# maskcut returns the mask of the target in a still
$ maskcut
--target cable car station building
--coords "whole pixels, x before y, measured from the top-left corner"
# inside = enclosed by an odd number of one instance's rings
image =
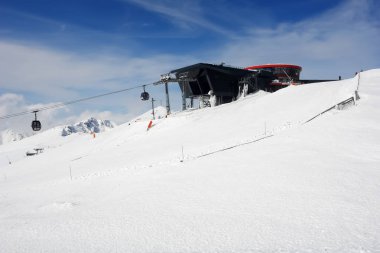
[[[276,64],[253,66],[245,68],[238,68],[229,66],[204,63],[200,63],[173,70],[168,75],[175,75],[175,81],[179,83],[182,93],[183,104],[182,109],[186,109],[186,99],[193,101],[194,97],[201,100],[205,99],[211,102],[211,106],[227,103],[235,100],[240,97],[259,90],[263,90],[271,92],[287,86],[292,83],[299,82],[299,76],[302,69],[300,66],[287,64]]]
[[[166,102],[167,114],[170,114],[170,107],[168,89],[168,83],[173,82],[178,83],[182,93],[182,110],[187,110],[187,101],[190,100],[190,107],[193,108],[193,100],[198,99],[200,107],[209,106],[214,106],[230,102],[254,92],[261,90],[269,92],[273,92],[290,85],[295,85],[315,82],[332,81],[334,80],[300,80],[301,66],[289,64],[270,64],[251,66],[244,68],[240,68],[224,65],[223,63],[219,65],[204,63],[199,63],[173,70],[168,73],[161,76],[161,80],[154,84],[165,84]]]

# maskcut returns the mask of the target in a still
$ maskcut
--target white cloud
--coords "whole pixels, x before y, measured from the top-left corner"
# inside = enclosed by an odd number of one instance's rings
[[[229,42],[216,57],[234,65],[245,66],[267,63],[276,63],[281,62],[298,64],[304,67],[303,74],[304,78],[336,78],[340,75],[350,78],[357,70],[379,67],[380,63],[378,56],[380,52],[380,27],[378,21],[372,19],[370,11],[373,6],[373,1],[359,0],[361,1],[348,1],[337,7],[321,15],[296,23],[283,23],[272,29],[251,29],[248,35]]]
[[[153,56],[145,58],[109,55],[76,55],[40,47],[22,45],[15,43],[0,41],[0,77],[0,85],[3,89],[20,94],[28,94],[28,101],[20,98],[0,101],[0,108],[8,108],[0,110],[2,116],[11,113],[25,111],[27,103],[32,104],[29,100],[42,101],[69,101],[81,98],[153,82],[158,80],[161,74],[165,73],[179,65],[186,65],[193,62],[189,57],[178,58],[174,56],[164,55]],[[108,110],[107,108],[118,108],[118,112],[114,112],[108,117],[118,123],[122,123],[129,118],[145,111],[149,108],[149,103],[141,103],[139,96],[140,90],[133,91],[88,102],[68,107],[69,113],[77,115],[84,111],[94,112],[94,116]],[[61,113],[57,113],[56,117],[50,119],[45,126],[54,126],[67,119]],[[149,91],[155,98],[160,99],[163,95],[162,87],[148,87]],[[20,126],[24,125],[23,121],[13,120],[14,124]],[[15,102],[21,100],[19,104]]]
[[[9,42],[0,41],[0,77],[0,86],[5,89],[20,92],[27,92],[47,96],[58,99],[64,99],[73,98],[79,91],[87,90],[86,96],[90,93],[92,88],[92,94],[97,94],[99,90],[104,90],[108,91],[138,85],[136,84],[150,83],[157,80],[161,74],[166,72],[179,64],[185,64],[190,61],[187,57],[182,58],[165,55],[159,55],[143,58],[139,58],[122,55],[118,56],[101,54],[97,55],[84,55],[72,54],[62,51],[55,51],[50,49],[33,46],[27,46]]]
[[[137,5],[149,11],[160,14],[164,16],[169,18],[173,23],[180,27],[185,29],[189,29],[191,25],[195,25],[214,32],[230,37],[235,37],[235,33],[215,23],[208,20],[205,16],[202,8],[199,1],[191,0],[184,0],[180,1],[170,0],[161,1],[147,0],[123,0]]]
[[[61,30],[62,32],[62,27],[67,26],[61,22],[57,21],[53,19],[29,13],[18,10],[7,8],[2,7],[4,6],[0,6],[0,12],[9,15],[15,16],[19,19],[29,20],[28,21],[29,26],[32,23],[37,23],[43,26],[46,28],[54,30]]]
[[[135,115],[130,113],[126,114],[115,113],[110,111],[93,111],[88,110],[81,112],[80,115],[74,115],[70,116],[65,119],[65,124],[71,124],[86,120],[92,117],[103,120],[110,120],[118,124],[121,124],[126,122],[135,116]]]
[[[16,113],[32,111],[36,108],[52,105],[54,103],[44,104],[28,104],[25,100],[24,96],[19,94],[10,93],[6,93],[0,96],[0,116],[10,115]],[[30,133],[31,129],[30,125],[34,118],[35,117],[33,113],[29,113],[22,116],[5,119],[0,119],[1,123],[0,128],[0,132],[6,129],[11,128],[11,129],[21,133]],[[44,122],[45,126],[52,127],[57,120],[58,112],[53,110],[49,110],[47,111],[39,112],[37,117],[42,117],[47,120]]]
[[[101,54],[95,55],[72,54],[62,51],[50,49],[33,45],[29,46],[7,41],[0,41],[0,88],[9,93],[0,95],[0,116],[27,111],[54,104],[59,101],[63,102],[77,99],[157,81],[161,74],[165,73],[176,67],[193,63],[192,57],[181,57],[166,55],[155,55],[145,58]],[[73,123],[86,117],[105,117],[119,124],[150,109],[150,102],[141,102],[139,97],[141,90],[132,90],[132,91],[72,105],[64,109],[43,111],[38,113],[44,129],[58,125]],[[1,120],[0,131],[9,128],[21,131],[30,131],[30,123],[34,116],[29,115],[5,120]],[[156,87],[148,86],[148,90],[156,100],[163,100],[163,87]],[[36,103],[31,101],[50,101],[47,103]]]
[[[0,115],[5,115],[11,113],[13,108],[17,107],[21,104],[23,104],[24,100],[23,96],[17,94],[7,93],[0,96]]]
[[[88,110],[83,108],[77,113],[73,112],[71,107],[65,107],[57,110],[45,110],[37,112],[37,119],[41,121],[42,125],[42,130],[46,130],[55,126],[73,124],[87,119],[91,117],[94,117],[98,119],[106,119],[111,120],[119,124],[124,123],[138,114],[139,113],[144,112],[148,109],[133,110],[128,113],[118,113],[105,110],[104,111],[98,110]],[[48,107],[58,103],[38,104],[28,104],[24,97],[21,94],[7,93],[0,96],[0,116],[3,116],[21,112],[30,112],[37,108]],[[32,133],[31,124],[35,117],[33,113],[28,113],[21,116],[4,119],[0,119],[0,132],[9,128],[19,133],[25,133],[30,134]]]

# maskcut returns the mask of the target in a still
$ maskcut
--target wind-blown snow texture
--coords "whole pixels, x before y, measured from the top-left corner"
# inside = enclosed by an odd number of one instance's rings
[[[154,121],[154,127],[146,131],[149,119],[135,120],[93,137],[88,134],[61,136],[60,129],[52,129],[20,141],[0,146],[0,252],[250,252],[378,252],[380,248],[380,77],[380,70],[361,72],[359,89],[360,101],[344,110],[331,110],[309,122],[305,122],[329,108],[353,96],[358,84],[358,76],[348,80],[289,87],[272,94],[260,92],[235,102],[217,107],[179,113]],[[24,157],[26,149],[44,147],[44,153],[31,157]]]
[[[10,129],[6,129],[0,133],[0,144],[3,144],[11,142],[18,141],[28,136],[26,134],[16,133],[14,130]]]

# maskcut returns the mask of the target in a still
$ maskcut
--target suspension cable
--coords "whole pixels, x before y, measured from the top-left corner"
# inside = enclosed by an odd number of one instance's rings
[[[128,91],[151,85],[153,85],[153,83],[149,83],[149,84],[140,85],[132,87],[114,91],[97,95],[78,99],[70,101],[55,104],[38,108],[31,110],[15,113],[2,116],[0,116],[0,120],[2,119],[6,119],[20,116],[35,112],[36,111],[42,111],[47,110],[56,109],[67,106],[73,104],[95,99],[106,96],[113,95],[119,93]]]

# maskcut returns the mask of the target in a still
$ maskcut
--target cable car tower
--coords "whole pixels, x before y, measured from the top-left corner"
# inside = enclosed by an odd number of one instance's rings
[[[196,81],[195,79],[191,79],[184,77],[177,78],[169,73],[161,75],[160,81],[153,83],[155,85],[163,84],[165,85],[166,105],[166,109],[167,115],[169,115],[171,110],[170,108],[170,104],[168,88],[168,83],[172,82],[173,83],[180,83],[178,84],[182,85],[182,110],[186,110],[186,99],[184,93],[184,82],[189,81]]]

